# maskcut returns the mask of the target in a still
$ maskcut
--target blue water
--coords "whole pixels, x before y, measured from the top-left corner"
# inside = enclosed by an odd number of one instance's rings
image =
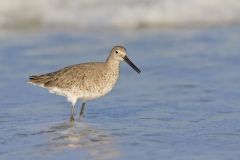
[[[113,32],[93,33],[62,32],[58,31],[54,32],[41,31],[37,32],[0,33],[0,42],[0,155],[1,160],[22,160],[34,159],[59,160],[68,159],[101,160],[130,160],[134,159],[143,160],[155,160],[159,159],[178,160],[238,160],[240,156],[240,82],[240,76],[239,72],[240,64],[240,27],[155,30],[148,31],[142,30],[117,33]],[[84,121],[78,121],[74,124],[69,124],[70,104],[65,98],[51,94],[46,90],[26,83],[29,75],[54,71],[67,65],[90,61],[105,60],[111,47],[117,44],[125,45],[130,59],[142,70],[142,74],[139,75],[126,64],[122,64],[120,79],[111,93],[100,99],[87,103]],[[78,112],[82,103],[78,102]]]

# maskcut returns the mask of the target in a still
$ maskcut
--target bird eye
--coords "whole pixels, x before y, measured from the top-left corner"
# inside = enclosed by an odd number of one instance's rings
[[[118,51],[115,51],[116,54],[118,54]]]

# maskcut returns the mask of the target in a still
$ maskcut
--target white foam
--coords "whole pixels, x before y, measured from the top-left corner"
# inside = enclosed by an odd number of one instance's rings
[[[113,0],[115,1],[109,0],[102,1],[96,0],[77,0],[73,1],[65,0],[43,0],[39,1],[27,0],[16,0],[12,1],[6,0],[0,0],[0,27],[46,27],[54,26],[55,27],[75,27],[81,29],[117,29],[147,27],[169,25],[188,25],[196,23],[199,24],[211,24],[234,23],[240,21],[240,2],[236,0]]]

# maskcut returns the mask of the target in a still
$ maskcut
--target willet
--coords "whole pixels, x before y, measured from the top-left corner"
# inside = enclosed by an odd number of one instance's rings
[[[38,75],[34,75],[29,77],[29,83],[40,86],[41,87],[46,88],[52,93],[63,96],[67,97],[67,100],[71,102],[72,104],[70,121],[74,121],[75,105],[78,99],[82,99],[82,105],[80,113],[79,112],[80,117],[84,117],[84,110],[86,102],[90,100],[96,99],[105,95],[110,92],[116,83],[119,76],[120,62],[124,61],[128,63],[137,73],[141,72],[129,59],[126,54],[126,49],[121,46],[116,46],[112,48],[112,49],[106,61],[104,62],[92,62],[72,65],[59,70],[54,72]]]

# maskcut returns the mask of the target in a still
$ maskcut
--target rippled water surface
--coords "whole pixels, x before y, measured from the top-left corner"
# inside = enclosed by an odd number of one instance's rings
[[[225,27],[227,28],[166,30],[154,31],[143,31],[119,33],[85,33],[49,32],[0,34],[0,156],[0,160],[25,159],[45,159],[54,160],[69,159],[102,160],[119,159],[130,160],[134,159],[145,160],[167,159],[182,160],[202,159],[206,160],[239,159],[240,155],[240,82],[240,29],[236,27]],[[47,90],[27,84],[27,77],[32,74],[51,72],[68,65],[89,61],[105,60],[111,47],[116,44],[123,44],[127,49],[128,55],[132,60],[142,71],[141,75],[136,74],[127,64],[122,64],[120,79],[112,92],[103,98],[87,103],[85,120],[69,124],[70,104],[62,97],[49,94]],[[78,112],[82,103],[78,102]]]

